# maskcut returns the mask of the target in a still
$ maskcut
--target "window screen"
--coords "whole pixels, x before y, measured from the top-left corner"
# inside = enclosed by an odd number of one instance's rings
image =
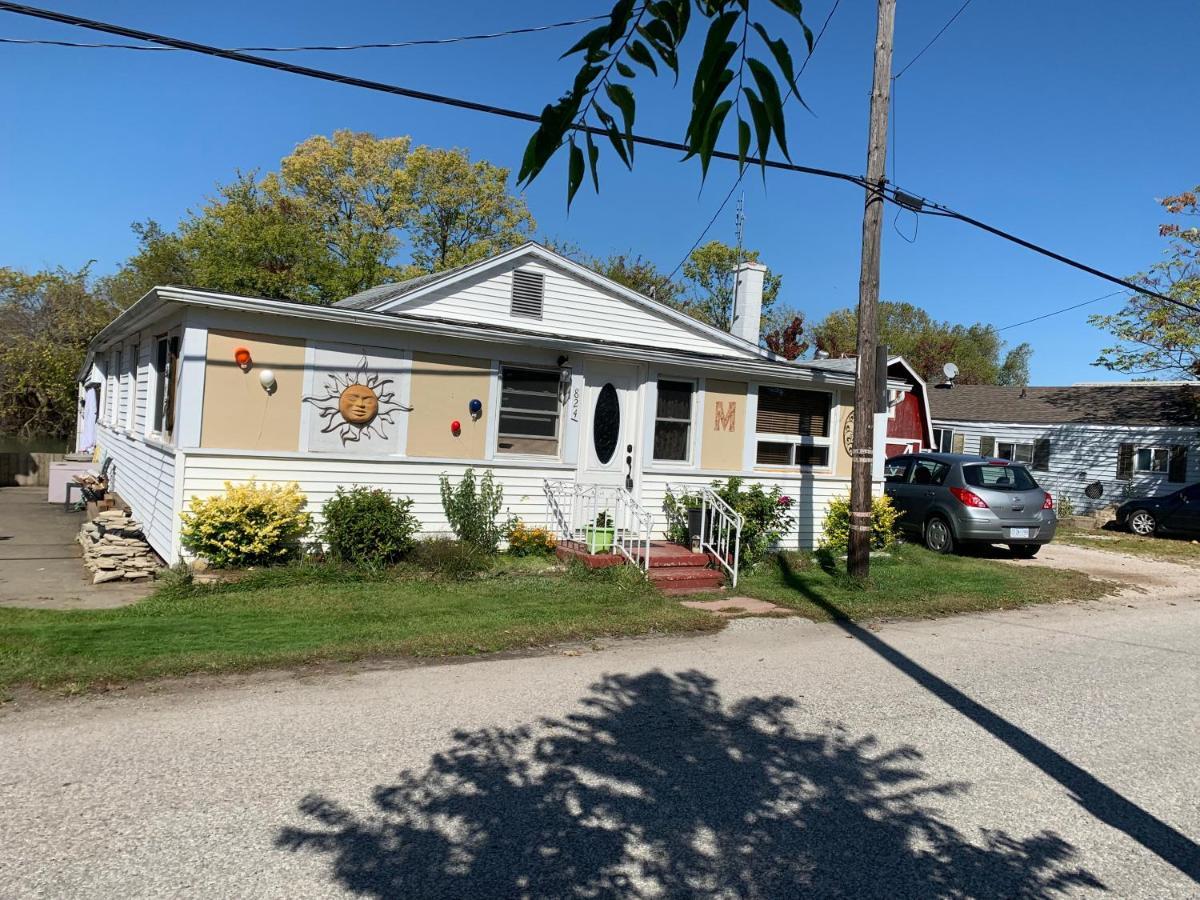
[[[658,386],[653,449],[653,455],[655,460],[687,461],[689,454],[694,385],[690,382],[659,380]]]
[[[557,371],[526,369],[504,366],[502,373],[497,450],[501,452],[556,455],[558,451],[559,389],[560,378]]]

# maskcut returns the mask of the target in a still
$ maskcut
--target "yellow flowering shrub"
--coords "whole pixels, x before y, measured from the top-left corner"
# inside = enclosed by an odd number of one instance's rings
[[[302,538],[309,532],[311,516],[305,511],[306,497],[295,483],[283,485],[260,485],[253,479],[248,483],[236,485],[226,481],[224,494],[203,498],[193,497],[189,509],[182,513],[182,544],[189,551],[204,558],[213,566],[219,568],[235,568],[284,562],[298,555]]]
[[[557,539],[548,529],[540,527],[528,527],[518,518],[511,526],[508,535],[509,552],[518,556],[541,555],[548,555],[554,552],[557,546]]]
[[[829,504],[824,525],[824,535],[819,547],[835,554],[845,554],[848,548],[850,527],[850,502],[848,494],[834,498]],[[871,549],[878,551],[889,550],[897,544],[899,511],[893,506],[890,498],[885,495],[874,497],[872,506]]]

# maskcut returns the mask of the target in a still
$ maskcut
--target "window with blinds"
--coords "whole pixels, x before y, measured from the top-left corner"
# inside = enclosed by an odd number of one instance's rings
[[[768,467],[786,467],[823,468],[829,466],[832,451],[829,442],[832,396],[829,392],[793,389],[770,386],[760,386],[758,392],[756,431],[761,439],[756,444],[756,465]]]
[[[538,319],[542,319],[544,300],[544,274],[517,268],[512,274],[511,314],[515,316]]]
[[[504,366],[501,375],[501,400],[499,412],[497,449],[498,453],[529,454],[553,456],[558,453],[559,412],[560,406],[559,391],[560,377],[558,371],[520,368]]]
[[[795,436],[828,437],[829,429],[831,394],[824,392],[800,390],[765,386],[759,387],[756,431],[760,433],[777,434]]]

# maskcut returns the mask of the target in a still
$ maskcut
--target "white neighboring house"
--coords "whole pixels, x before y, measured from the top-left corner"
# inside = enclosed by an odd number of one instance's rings
[[[319,522],[323,504],[339,486],[365,485],[412,498],[425,535],[448,531],[439,496],[439,476],[489,469],[503,485],[508,513],[570,533],[580,527],[578,493],[595,487],[620,496],[623,528],[660,538],[666,525],[661,505],[668,486],[693,489],[732,476],[782,490],[797,501],[787,545],[806,548],[819,540],[828,501],[848,491],[851,462],[844,440],[853,400],[854,373],[784,360],[757,346],[764,266],[746,263],[738,271],[733,333],[722,332],[653,301],[533,242],[468,266],[367,290],[328,308],[175,287],[156,287],[94,338],[81,378],[83,416],[97,415],[79,425],[113,461],[110,486],[144,523],[151,546],[170,563],[181,558],[180,514],[194,497],[218,494],[226,481],[298,482]],[[886,385],[898,401],[912,386],[895,379]]]
[[[1193,382],[1131,382],[1050,387],[1006,387],[983,385],[939,385],[929,391],[936,449],[1028,462],[1039,482],[1057,497],[1067,496],[1076,512],[1088,512],[1137,496],[1154,496],[1200,480],[1200,384]]]

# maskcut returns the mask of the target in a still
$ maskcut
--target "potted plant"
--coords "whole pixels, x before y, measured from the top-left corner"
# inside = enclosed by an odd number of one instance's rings
[[[615,532],[610,514],[606,511],[598,514],[594,525],[585,526],[584,531],[586,544],[589,553],[604,553],[612,550]]]

